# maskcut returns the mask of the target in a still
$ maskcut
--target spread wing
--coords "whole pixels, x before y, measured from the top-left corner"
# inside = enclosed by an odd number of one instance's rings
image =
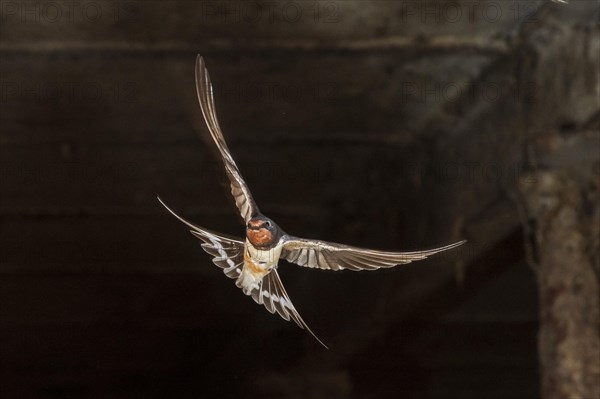
[[[453,244],[429,250],[409,252],[390,252],[366,249],[322,241],[305,239],[294,237],[290,237],[284,242],[281,257],[292,263],[302,266],[336,271],[346,269],[355,271],[364,270],[375,270],[381,268],[389,268],[394,266],[424,259],[431,255],[457,247],[465,242],[464,240]]]
[[[158,198],[161,204],[178,219],[189,227],[192,234],[204,242],[201,246],[208,253],[213,256],[213,263],[221,268],[226,276],[232,279],[240,278],[244,265],[244,242],[236,238],[216,233],[187,221],[178,215],[165,204],[162,200]],[[272,314],[276,312],[287,321],[292,320],[300,327],[307,330],[318,342],[327,347],[311,330],[301,317],[291,301],[280,279],[276,269],[273,269],[261,282],[258,287],[254,289],[249,293],[257,304],[264,306]]]
[[[189,227],[192,234],[204,242],[201,246],[208,253],[213,256],[213,263],[223,269],[224,274],[229,278],[236,279],[241,275],[244,262],[243,256],[244,246],[244,242],[236,238],[216,233],[187,221],[178,215],[172,210],[158,197],[161,204],[174,216]]]
[[[239,170],[231,155],[218,122],[213,96],[213,89],[209,74],[202,57],[198,55],[196,66],[196,85],[197,93],[201,109],[206,123],[212,137],[222,157],[227,175],[230,181],[232,195],[244,221],[247,223],[251,218],[259,213],[258,208],[252,197],[251,193],[243,179]]]
[[[261,282],[257,289],[252,290],[251,294],[256,303],[264,305],[267,310],[272,314],[276,312],[286,321],[293,320],[300,328],[305,329],[322,345],[328,349],[328,348],[313,332],[302,318],[294,306],[289,297],[278,274],[276,269],[273,269]]]

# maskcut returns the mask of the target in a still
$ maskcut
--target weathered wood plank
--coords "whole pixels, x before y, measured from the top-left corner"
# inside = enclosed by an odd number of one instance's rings
[[[176,273],[150,274],[145,272],[131,273],[64,273],[33,275],[3,275],[0,279],[2,302],[0,327],[70,325],[86,326],[107,324],[122,325],[139,323],[158,326],[196,328],[208,325],[220,328],[250,310],[256,310],[254,303],[243,296],[230,280],[215,273],[204,273],[201,266],[198,273]],[[239,304],[229,309],[227,317],[221,317],[221,313],[234,303]]]
[[[184,272],[205,274],[209,275],[216,271],[209,258],[183,226],[165,214],[161,217],[151,218],[122,217],[67,219],[62,218],[30,221],[19,219],[3,220],[0,231],[1,243],[0,260],[2,273],[9,275],[32,272],[53,273],[71,273],[85,271],[128,273],[134,272],[151,274],[156,272],[179,273]],[[223,217],[203,217],[194,218],[212,227],[219,228],[229,227]],[[236,225],[234,218],[230,224]],[[233,228],[227,232],[237,231]]]
[[[378,39],[382,37],[420,37],[422,43],[432,36],[450,36],[469,39],[475,31],[479,40],[486,39],[490,41],[502,33],[506,34],[535,10],[542,1],[495,2],[486,0],[477,2],[462,1],[449,4],[438,2],[423,4],[411,1],[331,1],[327,0],[307,1],[177,1],[135,1],[115,2],[106,0],[92,1],[83,0],[74,2],[56,2],[2,1],[2,41],[9,44],[34,45],[40,42],[46,43],[86,41],[90,43],[104,42],[159,43],[175,47],[188,44],[203,48],[236,47],[243,49],[257,47],[257,41],[275,39],[285,43],[311,40],[322,43],[353,40]]]
[[[217,105],[222,127],[230,141],[259,137],[263,140],[293,141],[308,137],[323,139],[379,139],[385,142],[407,142],[432,124],[432,118],[439,118],[447,106],[462,97],[482,98],[486,93],[481,90],[474,91],[470,84],[495,57],[474,54],[459,56],[451,54],[437,56],[435,63],[424,64],[416,57],[393,53],[338,57],[325,54],[308,56],[292,55],[284,57],[269,52],[243,56],[224,54],[206,57],[214,84]],[[54,143],[59,142],[116,143],[179,142],[191,140],[195,132],[206,133],[194,88],[194,51],[184,56],[159,58],[48,56],[40,55],[3,57],[0,62],[1,82],[0,143]],[[502,85],[501,100],[511,101],[513,94],[503,82],[491,81],[488,85]]]
[[[0,209],[4,215],[44,213],[79,212],[91,214],[154,214],[163,212],[157,205],[156,194],[160,195],[169,203],[191,206],[207,213],[235,213],[234,208],[229,208],[230,192],[220,159],[212,151],[215,144],[198,141],[194,145],[144,146],[52,146],[26,147],[0,146],[0,173],[2,185]],[[416,164],[407,164],[410,153],[383,146],[346,146],[328,145],[315,148],[311,145],[267,145],[260,142],[231,146],[242,172],[254,195],[266,212],[270,209],[330,209],[334,202],[354,207],[361,203],[381,204],[391,208],[397,206],[394,196],[402,189],[403,183],[419,177],[425,168]]]

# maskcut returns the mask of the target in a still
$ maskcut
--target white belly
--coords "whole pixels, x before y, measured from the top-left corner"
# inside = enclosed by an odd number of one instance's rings
[[[278,245],[270,250],[263,250],[257,249],[247,240],[246,240],[244,252],[244,266],[241,274],[236,281],[236,285],[243,290],[246,295],[251,295],[252,289],[258,289],[261,281],[273,268],[277,266],[282,250],[282,245]]]
[[[246,239],[245,245],[245,249],[248,253],[253,261],[260,266],[264,266],[270,268],[277,265],[279,259],[282,251],[283,245],[278,245],[273,248],[269,250],[263,250],[257,249]]]

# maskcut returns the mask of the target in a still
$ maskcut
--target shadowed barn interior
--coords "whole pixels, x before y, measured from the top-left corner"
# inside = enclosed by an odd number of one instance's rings
[[[598,330],[598,223],[599,131],[600,127],[598,2],[582,0],[562,4],[550,1],[256,1],[0,1],[0,397],[5,398],[355,398],[592,399],[600,393]],[[194,82],[194,62],[200,52],[211,72],[219,122],[239,167],[262,211],[293,235],[391,251],[427,249],[467,238],[464,246],[416,263],[373,272],[324,272],[280,262],[279,270],[291,299],[309,325],[332,349],[324,350],[308,333],[257,306],[214,266],[192,235],[157,202],[157,194],[184,218],[215,231],[241,237],[245,229],[231,200],[227,178],[198,106]]]

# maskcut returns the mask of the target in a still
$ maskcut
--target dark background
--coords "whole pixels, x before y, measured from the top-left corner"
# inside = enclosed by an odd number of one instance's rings
[[[545,1],[406,2],[402,1],[273,1],[269,2],[107,1],[0,1],[0,35],[1,108],[0,121],[0,387],[1,398],[195,398],[201,397],[324,398],[537,398],[540,390],[536,342],[538,322],[536,278],[527,263],[528,239],[521,228],[514,187],[527,165],[526,140],[544,131],[566,134],[596,126],[598,118],[598,66],[597,1],[572,1],[568,6]],[[360,273],[301,270],[284,262],[279,266],[289,294],[306,321],[331,348],[328,352],[305,332],[258,307],[223,276],[184,228],[157,203],[157,194],[188,219],[216,231],[240,236],[243,231],[229,197],[222,166],[201,118],[194,87],[195,54],[203,54],[213,80],[220,121],[232,152],[262,211],[292,234],[388,250],[423,249],[467,238],[469,242],[460,249],[393,270]]]

